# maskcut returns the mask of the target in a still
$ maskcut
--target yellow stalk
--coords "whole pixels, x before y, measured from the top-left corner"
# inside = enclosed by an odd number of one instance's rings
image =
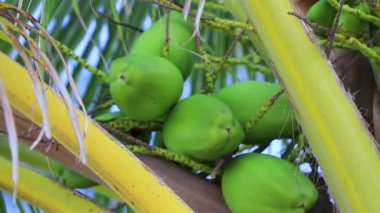
[[[365,127],[357,110],[354,106],[349,95],[345,93],[336,75],[321,50],[308,36],[300,21],[287,13],[295,10],[289,0],[238,0],[238,12],[244,10],[252,23],[262,42],[277,73],[285,87],[288,95],[291,100],[300,123],[320,164],[326,180],[337,203],[342,212],[380,212],[380,204],[378,200],[380,196],[380,161],[372,138]],[[233,5],[232,0],[228,2]]]
[[[81,196],[46,177],[39,174],[29,169],[23,167],[19,167],[19,178],[17,186],[17,195],[22,199],[42,209],[47,212],[63,213],[66,212],[108,212],[86,198]],[[0,188],[12,193],[13,188],[12,175],[12,163],[0,156]]]
[[[191,212],[191,209],[165,184],[159,179],[130,152],[106,133],[101,130],[94,122],[90,122],[85,140],[86,150],[86,156],[88,160],[88,167],[94,171],[101,179],[125,201],[138,212]],[[36,124],[41,125],[42,121],[41,113],[36,103],[37,99],[33,91],[31,82],[25,69],[5,55],[0,53],[0,76],[4,83],[11,105],[22,113]],[[54,138],[71,152],[77,156],[79,155],[79,149],[74,132],[70,124],[63,101],[52,90],[48,88],[46,92],[47,105],[52,132]],[[77,110],[77,114],[81,124],[84,124],[85,118],[81,112]]]

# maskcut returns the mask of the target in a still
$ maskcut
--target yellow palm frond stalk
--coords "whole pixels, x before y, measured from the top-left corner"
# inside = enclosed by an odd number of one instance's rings
[[[42,209],[47,212],[89,212],[95,213],[108,212],[101,208],[90,200],[59,184],[44,176],[24,167],[19,167],[19,180],[17,185],[18,197]],[[12,162],[0,156],[0,188],[7,191],[11,192],[13,188],[13,184],[11,176],[12,172]]]
[[[85,139],[87,166],[95,172],[108,186],[121,196],[122,199],[139,212],[191,212],[191,209],[165,184],[159,179],[131,153],[99,127],[96,123],[90,121]],[[42,125],[42,117],[40,109],[35,106],[37,99],[33,89],[32,83],[26,70],[5,55],[0,53],[0,64],[7,69],[0,68],[0,78],[3,80],[5,89],[8,95],[11,106],[16,109],[38,125]],[[65,104],[59,96],[50,89],[46,89],[46,97],[47,109],[53,137],[61,144],[78,157],[79,155],[79,149],[76,136],[67,113]],[[86,120],[85,116],[77,109],[76,113],[82,127]],[[45,84],[43,88],[49,88]]]

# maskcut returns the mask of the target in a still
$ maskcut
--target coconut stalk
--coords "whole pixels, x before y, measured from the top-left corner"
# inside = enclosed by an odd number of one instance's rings
[[[291,1],[277,0],[231,0],[227,2],[233,13],[238,15],[244,13],[248,17],[261,41],[269,57],[275,72],[280,79],[293,106],[295,112],[305,134],[320,165],[327,183],[339,208],[343,212],[380,212],[380,203],[378,199],[380,195],[380,186],[378,182],[380,178],[380,160],[373,140],[351,98],[344,90],[321,48],[315,41],[313,34],[307,30],[297,18],[287,13],[295,10]]]
[[[87,133],[85,140],[87,162],[87,166],[95,173],[113,190],[134,209],[138,212],[191,212],[192,210],[160,179],[131,152],[127,150],[112,137],[93,122],[89,121]],[[5,89],[8,95],[10,104],[22,114],[38,125],[42,125],[42,114],[38,107],[36,107],[37,98],[32,88],[32,83],[25,68],[24,68],[5,55],[0,52],[0,63],[3,68],[0,68],[0,78],[3,80]],[[56,140],[77,157],[80,155],[78,143],[69,118],[66,112],[66,106],[60,97],[45,84],[47,109],[53,137]],[[78,110],[75,110],[82,127],[86,120],[84,114]]]

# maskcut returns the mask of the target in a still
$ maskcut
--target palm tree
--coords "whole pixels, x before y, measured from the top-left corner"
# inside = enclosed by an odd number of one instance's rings
[[[149,26],[169,11],[186,11],[189,4],[188,18],[195,25],[192,39],[196,41],[196,49],[190,53],[197,56],[190,75],[184,83],[183,98],[196,93],[212,93],[233,83],[245,80],[264,80],[268,82],[281,82],[301,128],[295,125],[294,138],[281,141],[281,157],[296,165],[307,163],[312,168],[309,176],[317,186],[323,185],[325,179],[337,207],[343,211],[365,211],[374,212],[380,208],[376,199],[379,192],[377,180],[380,175],[380,166],[376,148],[371,135],[361,116],[374,125],[373,132],[378,135],[376,115],[378,104],[373,101],[373,94],[377,94],[376,73],[380,57],[376,49],[376,36],[380,18],[377,3],[371,3],[372,12],[368,14],[333,0],[326,0],[337,13],[335,20],[339,21],[339,13],[352,14],[372,29],[367,43],[361,36],[332,33],[327,38],[315,37],[305,16],[305,11],[315,2],[309,1],[294,2],[273,0],[263,1],[176,1],[123,1],[106,2],[92,1],[8,1],[0,4],[0,51],[0,98],[2,105],[2,119],[0,149],[1,158],[0,189],[9,192],[30,203],[30,209],[40,208],[46,211],[104,211],[112,209],[118,211],[159,212],[163,211],[180,212],[229,212],[221,193],[219,181],[219,163],[204,163],[157,146],[164,120],[145,122],[125,118],[114,112],[117,108],[111,99],[108,74],[111,62],[130,53],[132,45]],[[338,80],[330,62],[338,50],[333,48],[346,48],[364,61],[370,85],[357,83],[359,78],[353,75],[351,83],[344,78],[346,88],[351,88],[355,81],[356,90],[363,91],[354,102],[360,107],[373,105],[373,114],[360,114]],[[101,185],[87,189],[92,195],[89,200],[79,196],[70,196],[74,191],[60,186],[72,184],[63,174],[69,174],[81,183],[72,183],[74,189],[83,183],[88,187],[96,183]],[[256,124],[274,104],[278,95],[269,99],[259,112],[247,123]],[[320,211],[325,204],[331,209],[326,187],[320,190],[320,204],[313,208]],[[252,146],[242,145],[238,152],[263,151]],[[329,59],[321,52],[320,44],[324,44]],[[40,152],[30,151],[25,144],[34,146]],[[215,175],[216,179],[211,183],[204,180]],[[338,32],[339,25],[335,24],[331,32]],[[143,142],[155,142],[153,149]],[[18,159],[26,166],[18,168]],[[338,73],[343,71],[339,66],[335,66]],[[323,174],[317,172],[320,165]]]

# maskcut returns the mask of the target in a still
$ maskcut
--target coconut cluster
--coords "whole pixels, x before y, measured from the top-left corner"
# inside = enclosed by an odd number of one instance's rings
[[[170,12],[169,27],[166,26],[166,16],[164,16],[138,38],[129,55],[113,61],[110,68],[110,92],[113,100],[123,115],[137,121],[146,122],[158,120],[163,120],[162,132],[163,146],[172,151],[189,157],[200,162],[211,163],[226,156],[232,155],[238,148],[240,144],[248,144],[257,145],[263,150],[273,139],[290,137],[294,135],[296,120],[286,96],[282,94],[277,99],[265,112],[257,123],[252,128],[245,125],[262,112],[269,100],[281,90],[281,86],[275,83],[251,81],[237,83],[227,86],[212,94],[196,94],[179,101],[184,81],[188,76],[195,59],[194,52],[196,47],[192,34],[192,25],[190,21],[185,21],[180,13]],[[227,204],[233,212],[260,212],[279,212],[283,210],[287,212],[297,212],[310,208],[316,200],[317,192],[314,186],[307,177],[300,173],[297,168],[284,160],[260,154],[250,154],[232,159],[225,168],[222,179],[222,189]],[[166,33],[169,28],[170,42],[166,44]],[[294,194],[290,189],[295,189]],[[277,197],[271,194],[276,193]]]

